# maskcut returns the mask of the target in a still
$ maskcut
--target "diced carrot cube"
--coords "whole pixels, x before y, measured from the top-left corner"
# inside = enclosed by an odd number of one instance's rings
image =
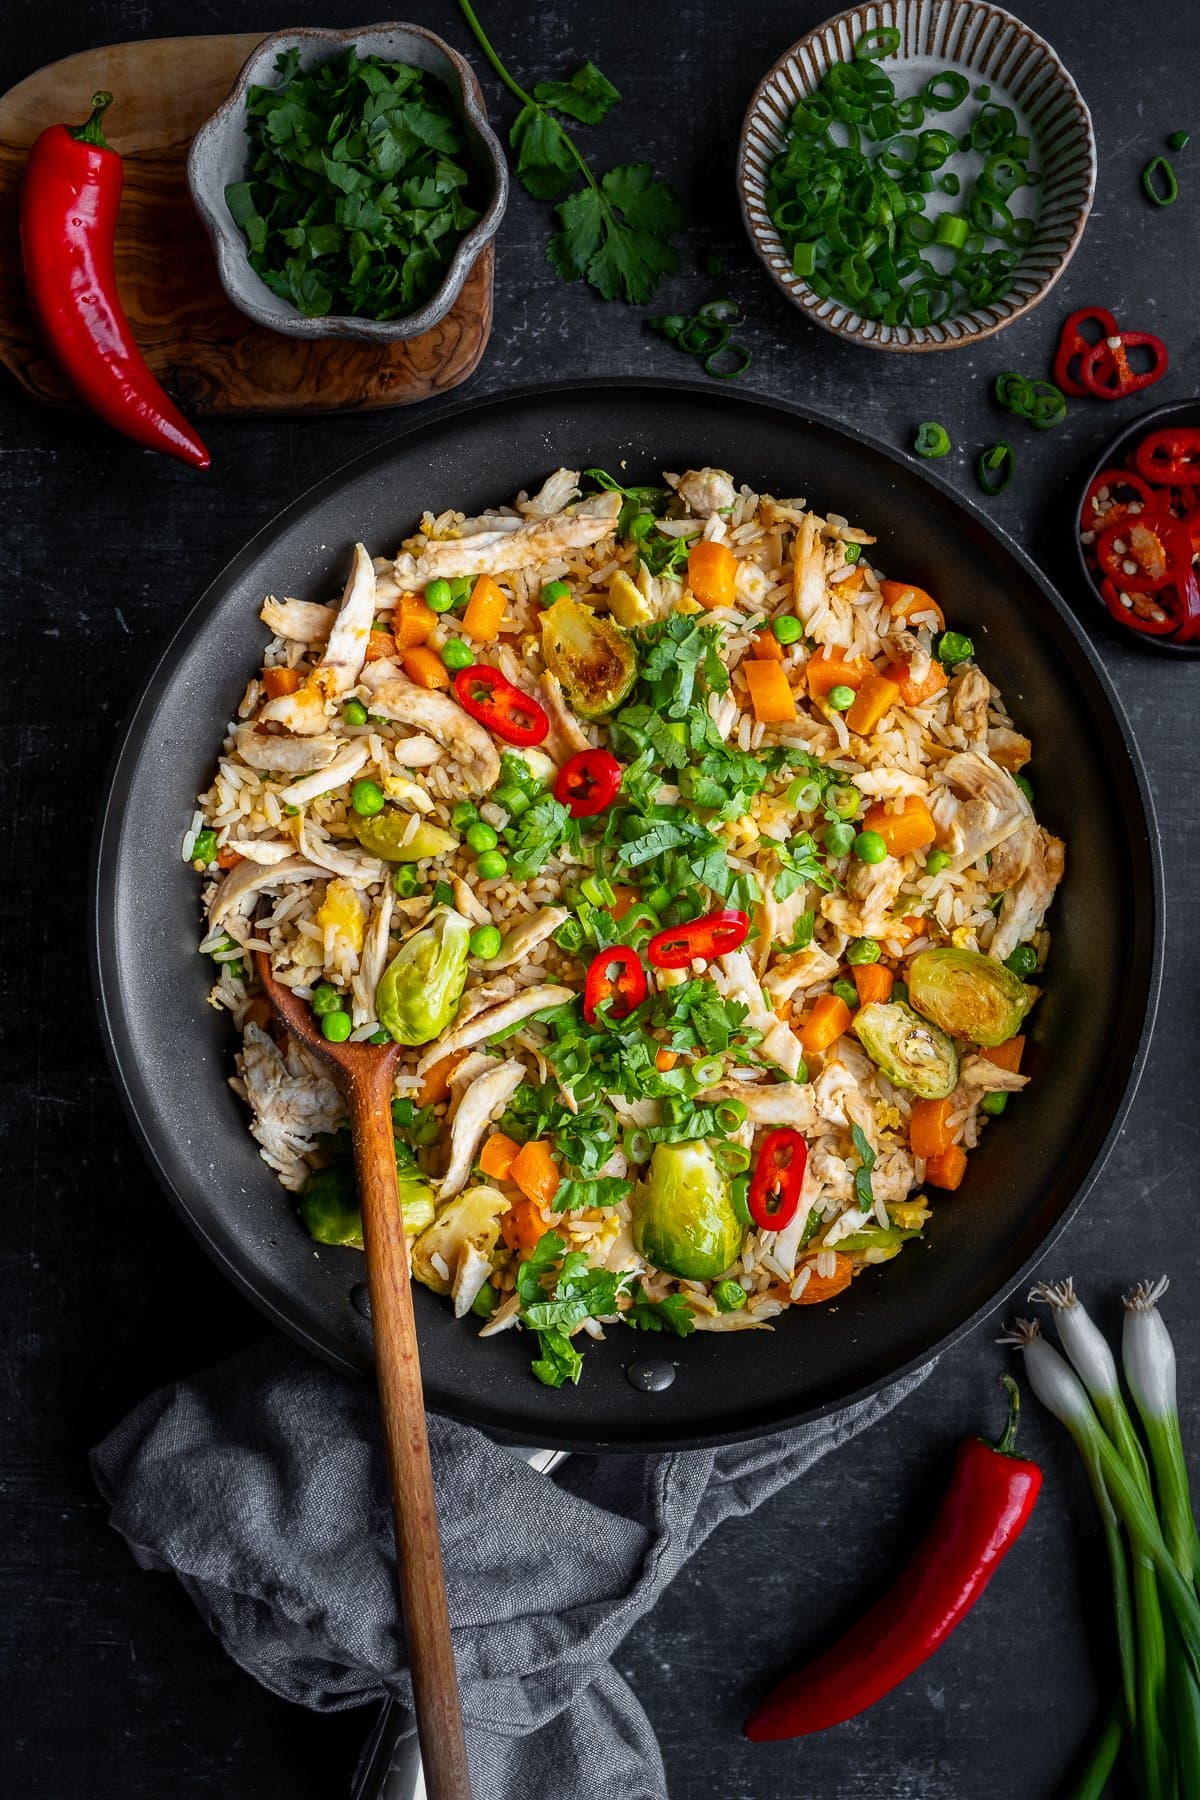
[[[305,679],[306,671],[300,668],[281,667],[264,668],[262,679],[263,686],[268,697],[272,699],[283,697],[294,693],[302,686]]]
[[[858,659],[849,659],[839,650],[826,648],[810,657],[806,669],[808,692],[815,698],[823,698],[836,686],[848,686],[858,691],[870,670],[870,666]]]
[[[921,623],[926,623],[922,615],[929,614],[936,620],[937,630],[945,630],[945,619],[942,610],[936,601],[924,590],[911,584],[884,579],[880,584],[880,593],[894,620],[901,621],[916,620]]]
[[[886,1002],[890,999],[894,982],[893,970],[881,963],[854,965],[852,972],[861,1005]]]
[[[896,683],[873,671],[865,677],[852,706],[845,715],[849,729],[861,736],[870,735],[899,697],[899,689]]]
[[[953,1136],[950,1124],[951,1104],[948,1098],[938,1099],[921,1099],[914,1102],[910,1120],[910,1145],[914,1156],[927,1160],[935,1159],[951,1149]]]
[[[632,905],[639,901],[641,897],[639,890],[633,886],[623,885],[614,885],[614,898],[607,910],[614,921],[619,922],[626,914]]]
[[[476,581],[462,619],[462,628],[465,634],[478,642],[492,642],[498,637],[506,606],[506,598],[496,582],[489,575],[481,575]]]
[[[519,1152],[520,1146],[503,1132],[495,1131],[485,1142],[479,1158],[479,1165],[484,1174],[499,1180],[508,1179],[514,1162]]]
[[[800,1033],[801,1048],[806,1056],[823,1053],[849,1028],[852,1016],[849,1008],[840,997],[831,992],[818,997],[803,1024]]]
[[[967,1164],[966,1154],[959,1145],[952,1145],[942,1153],[928,1160],[926,1164],[926,1183],[951,1191],[958,1188],[964,1176]]]
[[[941,664],[935,658],[930,660],[928,671],[919,683],[912,678],[910,659],[904,658],[892,662],[883,671],[884,676],[895,682],[899,689],[902,702],[909,707],[926,703],[947,687],[947,677]]]
[[[864,816],[864,828],[875,831],[883,839],[891,856],[898,857],[928,846],[936,841],[937,829],[925,801],[918,796],[909,795],[905,799],[903,809],[898,813],[890,811],[884,803],[878,802],[869,808]]]
[[[450,687],[450,677],[440,657],[426,645],[422,644],[402,651],[401,662],[405,671],[416,684],[430,690]]]
[[[531,1252],[547,1228],[547,1220],[543,1208],[534,1200],[523,1194],[513,1200],[507,1212],[502,1215],[499,1222],[501,1235],[507,1247],[514,1252]]]
[[[833,1298],[849,1287],[853,1274],[853,1266],[850,1258],[835,1252],[836,1266],[833,1276],[823,1276],[818,1273],[816,1263],[812,1262],[807,1265],[811,1270],[810,1276],[795,1304],[801,1305],[822,1303]]]
[[[737,559],[727,545],[713,540],[700,539],[693,547],[688,556],[688,585],[695,599],[707,609],[727,608],[733,605],[736,589]]]
[[[534,1139],[524,1145],[511,1166],[510,1177],[529,1199],[544,1207],[550,1207],[562,1178],[547,1141]]]
[[[368,664],[380,660],[395,658],[397,652],[397,641],[391,632],[373,628],[369,634],[364,663]]]
[[[393,620],[393,632],[396,642],[401,649],[408,649],[427,642],[437,623],[437,616],[421,597],[413,594],[400,595]]]
[[[780,662],[784,661],[784,647],[770,628],[755,633],[751,645],[752,654],[757,659],[767,661]]]
[[[1002,1070],[1015,1073],[1019,1072],[1026,1040],[1024,1035],[1017,1035],[998,1046],[983,1049],[982,1055]]]
[[[774,662],[755,659],[747,659],[741,664],[755,717],[761,723],[783,722],[796,717],[795,698],[782,665]]]
[[[441,1059],[429,1067],[424,1076],[416,1097],[418,1107],[425,1107],[439,1103],[447,1097],[449,1090],[449,1080],[467,1052],[458,1052]]]

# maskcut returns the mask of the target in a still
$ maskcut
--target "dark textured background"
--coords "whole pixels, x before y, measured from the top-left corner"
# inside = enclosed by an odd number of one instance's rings
[[[12,1153],[0,1263],[5,1540],[0,1636],[5,1672],[0,1789],[23,1800],[314,1800],[342,1793],[368,1716],[310,1717],[269,1697],[230,1664],[175,1586],[136,1571],[88,1483],[85,1450],[146,1388],[200,1366],[262,1333],[260,1318],[222,1283],[153,1186],[115,1101],[88,993],[83,954],[88,833],[118,721],[151,654],[195,593],[254,529],[326,470],[388,433],[388,417],[209,427],[214,469],[203,478],[128,445],[87,420],[41,412],[6,383],[0,405],[0,469],[9,699],[0,722],[6,1124]],[[932,1664],[867,1718],[805,1745],[751,1749],[737,1732],[750,1693],[873,1593],[920,1533],[940,1494],[958,1437],[995,1418],[998,1353],[987,1326],[951,1355],[910,1406],[751,1519],[725,1527],[628,1641],[619,1660],[650,1708],[681,1800],[1050,1800],[1114,1681],[1101,1546],[1081,1477],[1059,1431],[1033,1412],[1025,1442],[1046,1466],[1046,1494],[1023,1542],[983,1605]],[[684,271],[661,294],[674,309],[727,289],[745,305],[755,359],[745,386],[823,409],[896,444],[925,416],[944,420],[957,447],[941,471],[970,491],[975,452],[1002,432],[988,382],[1003,367],[1043,370],[1064,313],[1092,301],[1169,340],[1173,364],[1153,403],[1193,392],[1196,342],[1193,251],[1200,214],[1200,128],[1193,81],[1200,36],[1197,9],[1143,0],[1127,35],[1086,0],[1022,0],[1020,11],[1065,57],[1094,112],[1101,176],[1093,219],[1066,279],[1043,309],[978,351],[890,358],[843,346],[798,318],[751,259],[737,216],[731,175],[738,121],[757,78],[826,5],[685,0],[670,8],[560,0],[535,10],[493,0],[484,17],[519,77],[559,75],[593,54],[627,98],[597,138],[601,162],[646,156],[690,198]],[[1200,1279],[1193,1226],[1196,1147],[1193,903],[1200,868],[1191,819],[1197,774],[1196,666],[1145,656],[1112,638],[1075,585],[1070,505],[1080,471],[1139,404],[1073,406],[1066,426],[1043,436],[1009,420],[1020,468],[993,510],[1098,629],[1147,764],[1162,824],[1169,895],[1165,1001],[1147,1073],[1120,1145],[1048,1273],[1072,1270],[1111,1324],[1118,1288],[1143,1271],[1174,1271],[1168,1318],[1187,1355],[1200,1322]],[[495,332],[474,393],[550,375],[691,372],[634,314],[559,283],[542,261],[548,213],[516,189],[499,241]],[[0,87],[90,43],[175,32],[362,22],[359,5],[8,1],[0,47]],[[1182,125],[1198,135],[1178,161],[1182,199],[1166,214],[1142,200],[1137,173],[1167,132]],[[472,53],[454,6],[437,0],[413,15]],[[475,55],[492,109],[507,123],[510,103]],[[1198,1383],[1185,1376],[1185,1429],[1200,1430]],[[726,259],[717,285],[701,273],[709,250]]]

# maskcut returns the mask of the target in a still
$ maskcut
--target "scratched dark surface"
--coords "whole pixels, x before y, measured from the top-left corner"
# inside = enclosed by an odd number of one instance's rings
[[[266,1695],[228,1661],[173,1583],[137,1572],[87,1480],[86,1449],[146,1389],[211,1361],[264,1331],[259,1317],[223,1284],[154,1187],[117,1105],[87,991],[83,954],[87,836],[118,721],[151,654],[199,587],[279,505],[390,429],[387,417],[209,427],[214,469],[203,479],[132,447],[86,419],[41,412],[7,384],[0,400],[0,477],[10,697],[0,723],[6,1071],[3,1099],[11,1166],[0,1262],[4,1446],[2,1791],[22,1800],[316,1800],[341,1793],[369,1718],[308,1716]],[[941,1493],[956,1439],[994,1416],[998,1352],[986,1327],[946,1359],[916,1401],[750,1519],[724,1527],[628,1641],[620,1658],[658,1726],[676,1800],[1041,1800],[1056,1794],[1114,1679],[1100,1541],[1080,1475],[1058,1430],[1032,1412],[1025,1443],[1047,1468],[1046,1493],[1024,1541],[978,1611],[929,1667],[867,1718],[802,1746],[750,1748],[737,1730],[752,1692],[875,1592],[923,1527]],[[1194,85],[1200,14],[1162,0],[1142,0],[1134,34],[1121,38],[1086,0],[1023,0],[1020,11],[1065,56],[1094,112],[1100,147],[1099,197],[1081,249],[1053,301],[989,346],[937,357],[882,357],[842,345],[802,321],[765,280],[743,239],[731,185],[736,127],[757,77],[827,6],[685,0],[668,9],[562,1],[534,10],[495,0],[482,9],[515,72],[529,80],[566,72],[592,53],[627,98],[594,140],[605,162],[646,156],[688,194],[694,221],[682,273],[662,290],[672,308],[727,290],[745,305],[754,360],[745,387],[813,404],[898,444],[922,417],[944,420],[957,448],[942,470],[969,492],[976,449],[1001,433],[988,382],[1003,367],[1042,368],[1064,312],[1097,300],[1169,340],[1173,366],[1154,403],[1195,391],[1194,247],[1200,222],[1200,127]],[[1054,1261],[1107,1308],[1128,1278],[1166,1267],[1175,1275],[1168,1316],[1190,1362],[1200,1316],[1194,1213],[1196,1153],[1193,902],[1200,874],[1191,782],[1200,776],[1195,666],[1143,656],[1102,632],[1102,645],[1148,765],[1163,831],[1169,903],[1165,996],[1153,1052],[1123,1139]],[[690,373],[631,313],[561,283],[542,261],[548,212],[516,190],[499,241],[495,332],[474,393],[551,375]],[[361,21],[360,5],[8,1],[0,47],[0,86],[76,48],[139,35]],[[1070,555],[1070,501],[1078,475],[1136,404],[1079,405],[1052,435],[1008,423],[1020,469],[993,510],[1084,611]],[[1141,198],[1137,173],[1168,130],[1193,128],[1174,211],[1160,214]],[[413,15],[472,52],[454,5],[439,0]],[[509,119],[510,103],[475,55],[492,110]],[[1187,1375],[1185,1430],[1200,1431],[1200,1392]],[[700,273],[708,251],[725,258],[719,284]]]

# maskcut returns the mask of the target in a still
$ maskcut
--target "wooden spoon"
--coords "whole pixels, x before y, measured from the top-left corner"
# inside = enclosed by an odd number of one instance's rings
[[[267,953],[256,952],[258,977],[277,1017],[296,1038],[339,1074],[348,1099],[360,1199],[378,1381],[393,1501],[400,1593],[428,1800],[471,1800],[471,1795],[441,1556],[405,1235],[397,1182],[390,1105],[399,1046],[328,1042],[308,1005],[273,977]]]

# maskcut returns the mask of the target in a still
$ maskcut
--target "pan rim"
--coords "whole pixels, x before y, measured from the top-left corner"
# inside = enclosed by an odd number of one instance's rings
[[[115,942],[118,908],[118,834],[112,827],[126,779],[141,761],[163,674],[205,628],[213,601],[270,547],[318,506],[401,452],[422,434],[503,409],[601,393],[611,400],[622,391],[701,400],[706,406],[766,414],[831,434],[849,448],[866,450],[932,491],[1009,557],[1052,609],[1084,658],[1107,705],[1141,806],[1141,818],[1131,823],[1128,846],[1150,875],[1150,894],[1138,896],[1147,942],[1144,999],[1125,1082],[1114,1103],[1108,1130],[1062,1210],[1017,1271],[973,1311],[912,1357],[828,1399],[718,1432],[665,1430],[660,1421],[615,1437],[588,1435],[546,1419],[537,1434],[552,1447],[589,1452],[637,1454],[744,1442],[848,1409],[901,1380],[951,1349],[998,1309],[1050,1252],[1095,1185],[1122,1130],[1144,1071],[1160,998],[1165,932],[1165,897],[1160,836],[1147,773],[1122,702],[1091,640],[1050,581],[1016,542],[971,500],[931,471],[916,468],[894,448],[819,411],[752,393],[728,394],[702,382],[631,376],[591,378],[508,388],[486,396],[459,398],[413,419],[329,472],[268,519],[213,577],[175,625],[154,657],[118,729],[93,834],[88,942],[91,980],[106,1056],[125,1114],[158,1183],[183,1221],[239,1292],[288,1335],[347,1374],[367,1372],[335,1331],[297,1313],[284,1285],[238,1266],[218,1238],[176,1189],[138,1104],[136,1086],[147,1081],[143,1070],[128,1068],[118,1046],[122,1025]],[[487,1407],[446,1401],[428,1398],[429,1409],[456,1417],[501,1441],[528,1443],[529,1425],[508,1426]]]

